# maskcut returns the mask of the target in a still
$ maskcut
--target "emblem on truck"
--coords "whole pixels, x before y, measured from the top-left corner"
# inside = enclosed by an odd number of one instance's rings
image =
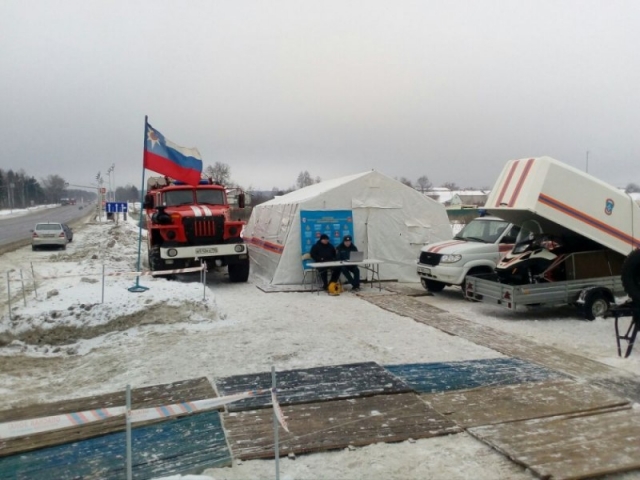
[[[611,215],[615,204],[614,200],[610,198],[609,198],[605,200],[607,201],[606,202],[604,211],[606,215]]]

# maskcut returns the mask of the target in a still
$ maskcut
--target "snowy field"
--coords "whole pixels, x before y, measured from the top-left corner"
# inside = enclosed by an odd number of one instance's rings
[[[66,251],[33,251],[25,248],[0,256],[0,306],[0,408],[122,390],[129,384],[138,387],[204,376],[215,377],[268,371],[274,364],[277,370],[370,361],[386,364],[453,361],[502,357],[500,353],[378,308],[360,297],[346,293],[338,297],[305,293],[264,293],[256,287],[261,279],[251,278],[248,284],[230,284],[223,271],[212,274],[206,291],[195,274],[175,282],[143,276],[139,282],[150,289],[143,293],[131,293],[126,289],[135,283],[134,276],[107,275],[102,303],[102,267],[109,274],[135,271],[138,247],[136,225],[122,222],[117,226],[112,223],[89,223],[78,227]],[[394,444],[378,444],[352,450],[304,455],[281,461],[281,479],[465,479],[528,479],[536,477],[484,444],[463,433],[449,436]],[[436,296],[420,297],[420,300],[468,319],[531,340],[573,352],[636,375],[640,372],[640,351],[636,350],[628,359],[617,358],[612,319],[584,322],[569,308],[517,313],[462,300],[460,289],[449,288]],[[235,480],[253,478],[273,478],[274,460],[257,460],[238,463],[232,468],[206,470],[202,475],[166,478]],[[7,304],[6,271],[9,275],[12,294],[11,320]],[[617,479],[640,478],[638,472],[607,477]],[[21,292],[20,270],[26,287],[26,307]],[[143,243],[142,258],[147,257]]]
[[[59,207],[61,204],[53,204],[49,205],[41,205],[32,207],[25,209],[0,209],[0,217],[6,218],[11,217],[21,216],[27,214],[36,210],[51,208]]]

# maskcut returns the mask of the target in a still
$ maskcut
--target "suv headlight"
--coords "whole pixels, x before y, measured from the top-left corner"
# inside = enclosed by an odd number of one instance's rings
[[[461,255],[457,254],[445,254],[440,258],[440,263],[454,263],[459,261],[462,257]]]

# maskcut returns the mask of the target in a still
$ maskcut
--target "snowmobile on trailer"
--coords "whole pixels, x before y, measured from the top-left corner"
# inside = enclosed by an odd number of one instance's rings
[[[464,290],[467,299],[497,304],[514,310],[521,306],[574,304],[586,319],[603,316],[617,297],[625,294],[620,276],[624,259],[632,249],[639,246],[640,208],[627,194],[587,174],[548,157],[510,161],[504,168],[485,205],[487,212],[522,226],[513,250],[498,264],[493,274],[467,278]]]

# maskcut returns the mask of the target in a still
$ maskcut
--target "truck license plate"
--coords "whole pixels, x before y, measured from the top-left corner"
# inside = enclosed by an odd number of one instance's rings
[[[418,271],[419,273],[424,274],[430,274],[431,272],[430,268],[420,267],[419,266]]]
[[[203,247],[199,248],[196,248],[195,253],[198,254],[214,254],[218,252],[218,248],[216,247]]]

